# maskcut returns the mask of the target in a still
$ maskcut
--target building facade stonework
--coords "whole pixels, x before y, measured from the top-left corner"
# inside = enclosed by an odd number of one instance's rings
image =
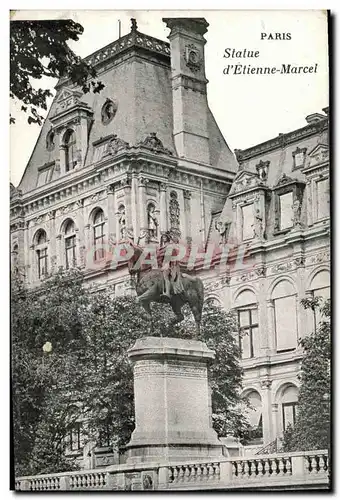
[[[234,309],[238,316],[244,372],[244,389],[253,407],[250,417],[254,430],[253,446],[257,449],[269,446],[295,418],[297,409],[298,374],[302,353],[298,341],[313,331],[319,318],[300,306],[301,299],[316,296],[328,297],[330,288],[330,250],[328,108],[307,117],[306,126],[244,150],[231,151],[222,135],[208,106],[204,55],[205,35],[208,25],[204,19],[163,19],[170,31],[168,43],[140,33],[135,22],[128,34],[86,58],[95,66],[105,87],[100,94],[83,94],[65,79],[57,83],[57,92],[19,186],[11,186],[11,247],[12,269],[23,277],[27,286],[33,288],[59,269],[76,266],[83,270],[86,282],[110,288],[116,296],[134,293],[126,266],[111,265],[114,243],[128,239],[137,244],[159,244],[162,233],[176,228],[183,244],[199,248],[201,253],[229,244],[241,258],[229,258],[224,266],[195,266],[194,271],[204,280],[206,300],[213,300],[227,310]]]

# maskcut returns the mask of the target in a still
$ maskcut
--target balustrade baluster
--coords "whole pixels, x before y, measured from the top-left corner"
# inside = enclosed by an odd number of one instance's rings
[[[317,473],[317,462],[316,457],[314,454],[311,458],[311,473],[313,474]]]
[[[261,477],[264,473],[265,472],[264,469],[264,465],[262,460],[258,460],[257,463],[257,470],[258,476],[260,476]]]
[[[269,476],[270,474],[270,466],[269,459],[264,459],[265,463],[264,461],[264,474],[265,476]]]

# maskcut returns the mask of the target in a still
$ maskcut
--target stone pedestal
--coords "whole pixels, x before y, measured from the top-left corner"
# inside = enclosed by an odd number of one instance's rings
[[[134,366],[134,386],[136,427],[127,446],[127,463],[151,462],[185,460],[214,459],[222,457],[222,445],[211,425],[211,401],[208,383],[208,365],[214,358],[214,352],[207,348],[206,344],[200,341],[171,338],[146,337],[136,341],[135,345],[127,352]]]

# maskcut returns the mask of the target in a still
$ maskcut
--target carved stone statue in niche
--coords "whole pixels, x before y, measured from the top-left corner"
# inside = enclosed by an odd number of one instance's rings
[[[153,238],[157,238],[158,226],[158,222],[155,211],[155,207],[151,202],[148,206],[148,223],[149,237],[155,239]]]
[[[119,207],[118,214],[119,227],[120,239],[124,239],[126,235],[126,221],[125,208],[123,205]]]
[[[219,244],[223,244],[227,243],[227,239],[229,234],[229,232],[231,225],[231,221],[229,220],[223,221],[219,219],[218,221],[215,221],[215,227],[217,231],[220,235],[220,239]]]
[[[264,238],[264,227],[263,218],[262,216],[259,208],[255,208],[255,213],[253,229],[254,229],[254,237],[262,239]]]
[[[170,216],[170,228],[173,229],[179,229],[180,225],[180,211],[179,204],[177,198],[177,193],[173,191],[170,194],[169,212]]]
[[[301,212],[301,204],[299,200],[297,198],[293,203],[292,207],[293,213],[293,219],[292,217],[293,226],[301,226],[301,222],[300,218]]]

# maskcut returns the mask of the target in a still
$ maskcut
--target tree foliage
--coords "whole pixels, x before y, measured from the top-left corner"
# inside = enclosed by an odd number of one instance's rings
[[[318,310],[321,314],[321,320],[315,331],[300,341],[304,352],[301,367],[300,379],[301,385],[299,391],[297,419],[294,428],[288,427],[284,435],[283,446],[285,451],[304,451],[318,449],[328,449],[330,442],[330,403],[331,371],[331,336],[330,313],[330,299],[323,303],[321,298],[303,300],[303,304],[306,309]]]
[[[27,292],[23,287],[14,285],[12,293],[12,374],[14,455],[17,475],[42,473],[70,470],[77,465],[69,458],[65,458],[68,436],[75,423],[80,419],[84,421],[85,440],[99,444],[102,435],[110,436],[113,448],[119,450],[127,443],[134,427],[133,372],[126,352],[140,336],[151,335],[190,337],[196,328],[189,312],[183,324],[170,328],[171,309],[160,305],[154,305],[152,326],[142,309],[132,297],[114,298],[109,290],[98,292],[84,286],[81,272],[69,271],[47,279],[36,292]],[[208,346],[216,351],[216,358],[211,368],[213,425],[219,435],[233,435],[241,438],[249,429],[244,410],[247,404],[241,400],[242,370],[239,363],[240,354],[238,345],[235,341],[236,323],[234,316],[213,305],[207,305],[203,313],[201,338]],[[44,352],[43,348],[50,341],[51,352]]]
[[[42,21],[10,21],[10,97],[22,103],[21,110],[28,113],[28,123],[37,123],[41,125],[43,118],[38,109],[47,110],[47,99],[53,95],[49,89],[36,88],[32,85],[33,81],[46,77],[59,79],[65,77],[78,86],[86,93],[90,91],[100,92],[104,85],[99,81],[93,80],[96,76],[96,70],[73,52],[67,42],[71,40],[77,41],[83,32],[83,27],[72,20],[46,20]],[[15,118],[11,117],[11,123],[15,122]]]

